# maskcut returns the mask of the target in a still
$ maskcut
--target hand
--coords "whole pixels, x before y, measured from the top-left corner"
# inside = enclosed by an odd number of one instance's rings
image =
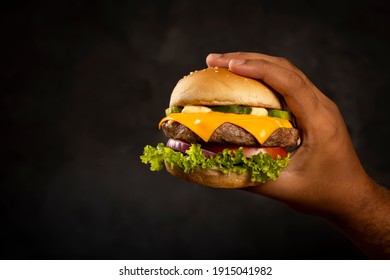
[[[253,192],[283,201],[292,207],[301,211],[326,217],[336,224],[341,223],[361,223],[362,215],[370,216],[373,206],[366,202],[369,198],[381,200],[382,192],[386,193],[387,199],[383,211],[390,216],[390,208],[386,205],[390,204],[389,192],[375,184],[366,173],[361,164],[355,151],[342,116],[337,106],[309,81],[307,77],[289,61],[283,58],[255,53],[228,53],[223,55],[215,54],[209,55],[206,60],[209,67],[225,67],[237,74],[261,80],[281,94],[296,117],[298,127],[301,133],[301,146],[292,153],[290,165],[284,170],[276,181],[271,181],[248,189]],[[341,225],[342,230],[347,231],[345,225]],[[388,249],[390,255],[390,243]],[[389,236],[390,231],[386,231]]]
[[[207,64],[211,67],[226,67],[238,74],[261,80],[283,95],[289,107],[296,117],[297,123],[301,133],[301,146],[292,154],[290,166],[285,169],[277,180],[250,189],[252,191],[281,200],[304,211],[318,213],[326,215],[345,210],[346,199],[354,195],[356,186],[365,187],[370,181],[362,167],[354,150],[345,124],[337,106],[314,86],[302,72],[285,59],[256,53],[232,53],[219,56],[211,55],[207,57]]]

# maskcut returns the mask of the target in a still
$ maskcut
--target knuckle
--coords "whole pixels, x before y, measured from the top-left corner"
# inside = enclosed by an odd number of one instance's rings
[[[288,79],[292,87],[294,87],[294,90],[299,91],[301,91],[307,88],[307,84],[305,79],[300,75],[296,72],[291,70],[288,75]]]
[[[341,114],[340,110],[337,104],[333,101],[329,99],[329,104],[330,110],[338,115],[342,115]]]
[[[326,142],[327,146],[340,136],[342,131],[344,127],[343,123],[340,121],[341,117],[340,112],[336,104],[330,101],[326,106],[321,106],[321,108],[318,108],[319,116],[317,123],[321,128],[320,135],[321,141]]]
[[[234,56],[236,58],[241,58],[245,56],[245,53],[240,51],[238,52],[231,53],[231,56]]]
[[[293,66],[292,62],[288,59],[284,57],[276,57],[277,61],[282,65],[291,67],[292,66]]]

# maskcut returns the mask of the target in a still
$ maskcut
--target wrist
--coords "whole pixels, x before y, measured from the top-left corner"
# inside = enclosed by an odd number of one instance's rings
[[[337,210],[326,217],[329,221],[333,223],[337,223],[348,224],[356,222],[376,210],[373,207],[373,202],[378,200],[378,189],[381,187],[369,177],[366,174],[362,179],[358,180],[358,182],[351,184],[349,188],[346,188],[346,193],[344,193],[337,209]]]
[[[390,222],[388,218],[390,214],[390,191],[376,183],[372,179],[368,178],[366,182],[360,185],[357,192],[351,196],[351,199],[346,202],[343,210],[327,219],[352,240],[357,246],[371,258],[390,258]]]

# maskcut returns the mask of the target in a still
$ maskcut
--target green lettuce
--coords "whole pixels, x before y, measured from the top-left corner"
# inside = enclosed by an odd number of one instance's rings
[[[207,158],[203,155],[200,144],[192,144],[185,154],[171,149],[160,142],[155,148],[149,145],[145,146],[143,153],[140,157],[142,163],[150,164],[150,170],[154,171],[158,171],[162,170],[164,162],[171,168],[177,167],[188,173],[192,172],[196,167],[200,167],[204,169],[209,169],[215,166],[224,173],[234,172],[243,173],[247,171],[251,173],[251,181],[263,183],[269,180],[274,180],[279,177],[281,172],[289,163],[290,159],[289,154],[285,159],[278,156],[274,160],[270,155],[261,153],[255,155],[250,158],[246,158],[243,153],[243,149],[231,150],[226,149],[214,157]]]

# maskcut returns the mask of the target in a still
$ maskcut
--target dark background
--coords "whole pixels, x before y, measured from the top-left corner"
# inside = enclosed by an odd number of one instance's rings
[[[1,90],[2,156],[0,205],[2,218],[0,234],[1,242],[0,257],[4,259],[305,259],[365,259],[364,255],[336,229],[321,219],[295,212],[280,202],[238,190],[220,190],[203,187],[178,180],[164,172],[153,173],[138,160],[144,145],[166,141],[156,126],[168,104],[171,91],[178,79],[194,70],[205,67],[205,57],[209,52],[252,51],[286,57],[303,70],[316,85],[338,104],[345,118],[359,156],[367,171],[380,183],[390,187],[388,139],[389,133],[387,101],[390,92],[389,75],[389,1],[354,1],[107,1],[89,1],[32,1],[28,4],[10,2],[3,4],[1,19],[3,30],[1,36]]]

